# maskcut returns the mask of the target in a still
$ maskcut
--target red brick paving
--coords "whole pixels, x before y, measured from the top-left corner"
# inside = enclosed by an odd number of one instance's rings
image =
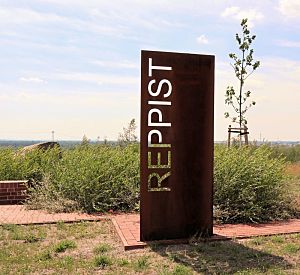
[[[51,214],[41,210],[28,210],[22,205],[0,205],[0,224],[34,224],[55,223],[59,221],[67,222],[88,221],[92,221],[104,219],[111,219],[121,240],[125,250],[147,247],[147,243],[141,242],[140,239],[140,221],[139,214],[100,215],[96,214],[93,215],[81,213],[55,213]],[[253,224],[249,225],[245,224],[236,224],[214,225],[214,236],[207,240],[221,240],[239,238],[245,238],[257,236],[262,236],[279,234],[300,233],[300,218],[291,220],[261,224]],[[172,244],[186,242],[189,240],[172,240],[162,242]]]
[[[258,236],[265,236],[279,234],[300,233],[300,219],[296,219],[284,221],[274,222],[263,224],[235,224],[215,225],[213,230],[214,234],[212,238],[206,240],[222,240],[240,238],[246,238]],[[117,232],[124,246],[125,250],[140,248],[146,247],[147,243],[141,242],[139,229],[140,231],[139,214],[131,214],[129,215],[121,215],[112,217],[112,220],[117,230]],[[169,241],[165,241],[162,243],[173,243],[188,242],[188,240],[173,240]]]
[[[114,216],[111,218],[114,225],[123,245],[125,250],[133,249],[138,248],[142,248],[146,246],[147,244],[143,242],[140,241],[140,219],[139,214],[129,214],[125,215],[120,215]]]
[[[21,205],[0,205],[0,224],[35,224],[54,223],[59,221],[70,222],[74,222],[83,220],[90,221],[98,220],[105,217],[98,215],[92,215],[81,213],[47,213],[46,211],[38,210],[29,210],[25,209],[25,206]]]

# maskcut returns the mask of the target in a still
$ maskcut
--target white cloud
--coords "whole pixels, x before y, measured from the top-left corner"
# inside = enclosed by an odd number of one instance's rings
[[[208,44],[209,42],[207,38],[203,33],[202,36],[201,34],[198,38],[197,36],[197,43],[200,44]]]
[[[97,61],[93,61],[90,63],[98,65],[102,67],[111,68],[118,68],[131,69],[135,69],[139,68],[139,65],[136,63],[125,60],[115,61],[99,60],[95,60]]]
[[[235,19],[240,21],[241,19],[248,18],[248,24],[250,27],[254,25],[255,22],[261,21],[264,17],[264,15],[260,12],[255,9],[252,9],[242,10],[240,7],[234,6],[230,7],[227,7],[221,14],[222,17],[227,17]]]
[[[19,80],[24,82],[39,83],[47,83],[45,80],[38,77],[20,77]]]
[[[49,79],[54,79],[72,81],[79,81],[84,82],[95,83],[101,85],[101,84],[120,85],[138,85],[139,81],[139,77],[126,76],[112,75],[103,75],[95,73],[83,72],[61,72],[63,73],[59,73],[49,74],[47,75]]]
[[[233,6],[231,7],[229,7],[224,10],[221,15],[223,17],[228,17],[235,16],[239,13],[240,9],[239,7]]]
[[[278,40],[278,45],[283,47],[294,48],[300,48],[300,41],[283,40],[282,40],[280,40],[279,42]]]
[[[69,28],[81,31],[87,31],[110,36],[124,37],[124,33],[126,30],[122,26],[108,25],[103,22],[96,21],[88,19],[79,19],[75,17],[70,17],[66,16],[58,15],[54,13],[42,12],[31,9],[24,8],[0,7],[0,23],[3,25],[38,24],[57,24],[61,28],[66,26]]]
[[[300,16],[300,1],[298,0],[280,0],[278,6],[279,11],[285,16],[291,18],[299,18]]]
[[[55,14],[38,12],[34,11],[35,10],[20,8],[16,8],[0,7],[0,18],[1,22],[6,23],[4,24],[12,23],[14,24],[38,22],[38,23],[43,22],[47,22],[51,21],[58,22],[64,21],[64,18]]]
[[[132,96],[127,93],[118,92],[114,92],[114,97],[112,97],[112,94],[108,92],[101,92],[101,94],[93,92],[86,92],[83,97],[82,93],[74,92],[65,93],[63,89],[59,92],[55,92],[60,94],[59,97],[53,96],[53,92],[50,90],[46,90],[38,93],[34,91],[28,90],[19,92],[13,92],[9,91],[5,92],[0,92],[0,97],[1,101],[14,102],[18,102],[28,106],[28,104],[32,105],[37,104],[43,104],[59,106],[64,106],[71,109],[75,106],[81,106],[86,108],[91,107],[102,106],[102,108],[110,108],[112,105],[120,107],[126,99],[128,102],[132,100]],[[115,97],[122,99],[122,100],[116,102]],[[69,107],[65,106],[65,102],[69,102]]]

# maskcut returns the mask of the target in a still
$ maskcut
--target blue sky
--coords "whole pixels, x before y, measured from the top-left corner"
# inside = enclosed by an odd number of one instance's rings
[[[139,122],[140,78],[140,53],[141,49],[167,51],[173,51],[216,55],[215,120],[215,140],[226,140],[228,121],[223,115],[227,108],[224,103],[224,95],[227,85],[237,85],[227,53],[236,52],[235,33],[240,31],[239,21],[247,16],[252,33],[256,34],[257,38],[253,44],[255,51],[254,57],[261,61],[261,66],[249,79],[246,88],[251,90],[257,105],[248,111],[248,119],[251,139],[282,140],[300,140],[300,0],[233,1],[213,0],[209,1],[193,0],[178,1],[174,0],[113,0],[109,1],[95,0],[0,0],[0,7],[0,93],[1,139],[51,139],[51,130],[55,130],[55,139],[81,139],[84,134],[90,139],[116,139],[124,126],[134,117]]]

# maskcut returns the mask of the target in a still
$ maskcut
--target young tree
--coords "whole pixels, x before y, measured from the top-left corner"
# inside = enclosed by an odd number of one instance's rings
[[[136,131],[137,125],[136,127],[135,119],[132,119],[128,125],[128,127],[123,127],[123,133],[120,133],[119,136],[119,140],[118,138],[119,144],[123,144],[126,145],[131,143],[135,143],[137,140]]]
[[[84,135],[81,142],[81,146],[85,147],[89,145],[90,143],[90,138],[89,140],[85,134]]]
[[[233,53],[230,53],[229,56],[234,62],[231,66],[233,67],[235,75],[239,81],[239,89],[237,93],[233,87],[234,86],[228,86],[226,91],[225,100],[225,104],[232,106],[236,114],[234,116],[230,116],[229,112],[225,112],[225,117],[231,119],[235,123],[239,123],[240,128],[246,126],[247,122],[245,114],[250,107],[256,104],[255,100],[250,103],[247,102],[251,94],[249,90],[245,92],[244,91],[245,80],[260,66],[260,61],[254,61],[253,56],[254,50],[250,46],[257,36],[253,35],[251,37],[248,27],[247,23],[248,19],[242,19],[241,23],[242,31],[241,37],[237,32],[236,37],[235,37],[239,47],[240,55],[237,55]]]

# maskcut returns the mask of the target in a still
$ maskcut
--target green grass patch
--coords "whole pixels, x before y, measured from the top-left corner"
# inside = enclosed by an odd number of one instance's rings
[[[181,274],[285,274],[289,273],[294,274],[300,273],[300,262],[299,253],[300,241],[299,234],[293,234],[281,236],[260,237],[248,240],[242,240],[211,242],[204,243],[200,242],[182,245],[162,245],[130,252],[125,252],[112,232],[113,228],[111,223],[106,221],[99,222],[89,222],[82,224],[65,224],[58,230],[57,225],[9,226],[0,229],[5,235],[4,239],[0,241],[0,274],[93,274],[99,273],[118,274]],[[13,233],[18,232],[23,236],[33,233],[36,237],[43,235],[44,239],[40,241],[27,242],[13,239]],[[93,238],[74,238],[81,234],[83,229],[87,232],[99,231]],[[69,234],[67,239],[58,241],[61,234]]]
[[[146,255],[142,255],[144,256],[140,256],[139,258],[132,262],[133,269],[137,272],[141,272],[147,269],[150,265],[149,261],[149,257]]]
[[[254,237],[250,242],[254,245],[258,246],[261,245],[266,241],[264,237]]]
[[[281,244],[285,242],[285,238],[283,236],[279,235],[274,235],[276,236],[273,236],[269,239],[274,243],[280,243]]]
[[[106,243],[103,243],[98,245],[93,249],[95,250],[93,250],[95,254],[101,254],[111,251],[109,250],[113,250],[112,249],[111,245],[110,245]]]
[[[111,266],[113,262],[111,258],[109,256],[105,255],[98,255],[94,257],[94,264],[96,267],[103,268],[101,269],[108,267],[106,266]]]
[[[118,259],[118,262],[117,262],[120,267],[130,266],[129,265],[130,263],[128,259],[124,258]]]
[[[290,244],[285,245],[284,248],[283,247],[285,253],[291,254],[295,254],[299,252],[300,250],[300,245],[298,244],[288,243]]]
[[[76,243],[72,240],[62,240],[53,247],[54,252],[59,253],[64,252],[68,249],[71,249],[76,248]]]
[[[52,259],[53,259],[53,258],[52,254],[50,250],[45,250],[47,251],[41,251],[43,252],[39,253],[37,257],[38,261],[48,261]]]
[[[177,265],[176,266],[172,272],[173,275],[186,275],[193,274],[193,271],[189,268],[183,265],[179,264]]]

